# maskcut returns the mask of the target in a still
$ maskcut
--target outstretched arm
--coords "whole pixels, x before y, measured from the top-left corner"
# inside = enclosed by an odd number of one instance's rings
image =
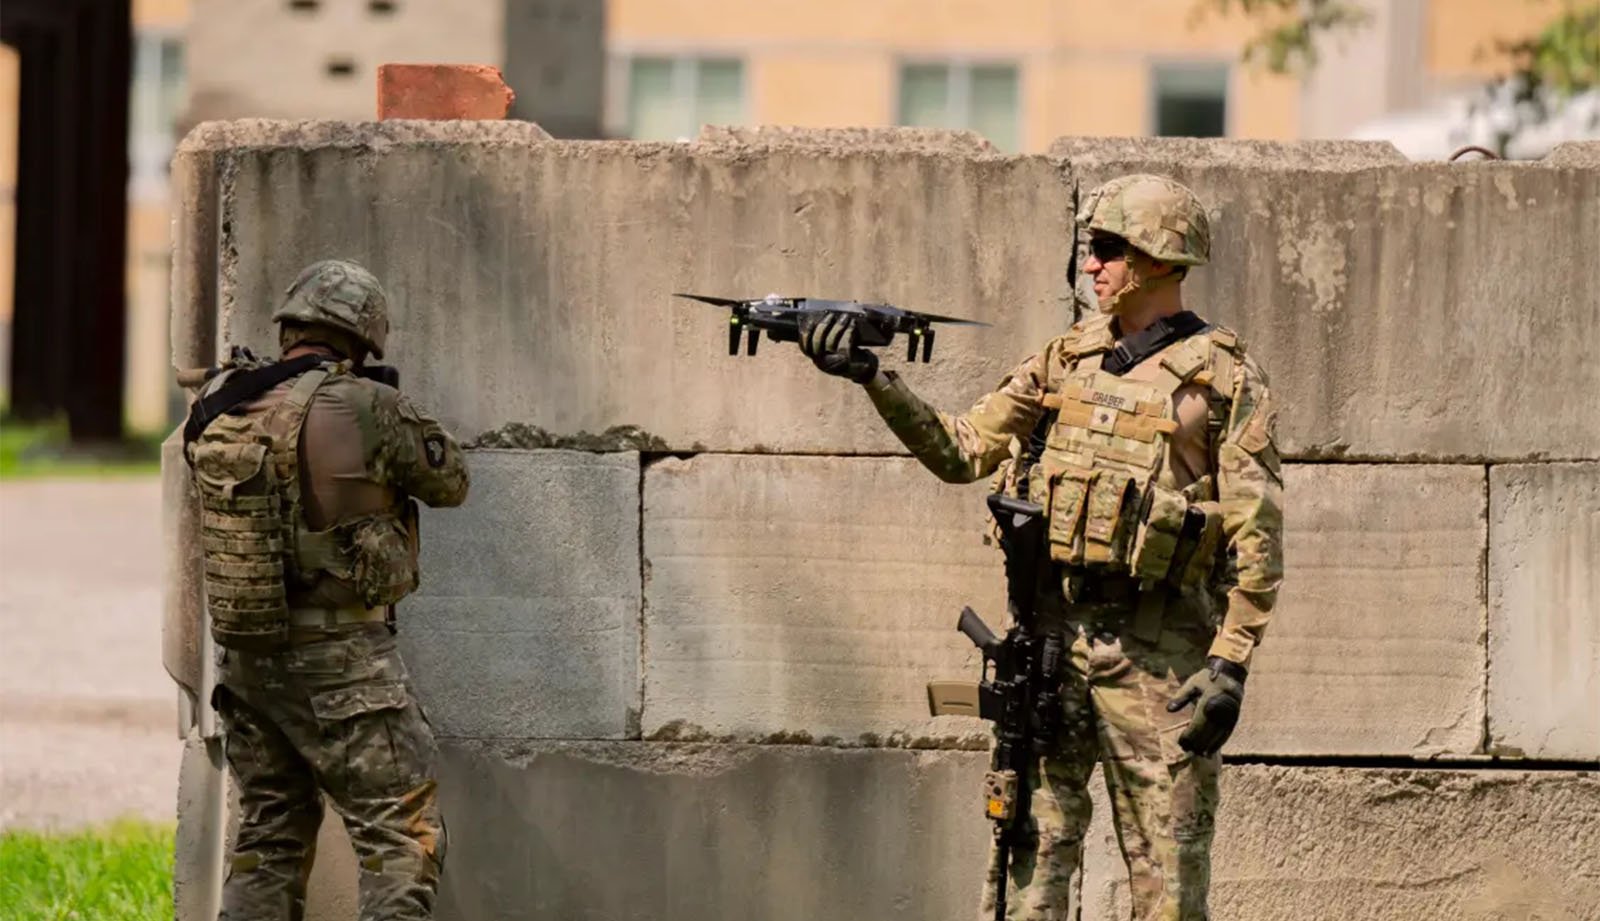
[[[801,349],[822,371],[863,384],[883,420],[919,461],[944,482],[968,483],[990,474],[1009,454],[1012,437],[1027,436],[1044,410],[1046,366],[1043,356],[1030,357],[1009,374],[995,391],[979,399],[966,413],[955,416],[939,411],[918,397],[896,373],[878,369],[876,356],[857,346],[853,319],[845,315],[831,315],[802,332]]]

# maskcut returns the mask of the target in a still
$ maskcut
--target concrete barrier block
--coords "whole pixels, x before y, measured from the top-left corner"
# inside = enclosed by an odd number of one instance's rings
[[[879,149],[899,153],[914,152],[958,152],[968,154],[1000,154],[991,142],[975,131],[902,126],[813,128],[769,125],[749,126],[704,125],[696,139],[696,144],[756,147],[784,146],[806,148],[825,155],[855,149]]]
[[[1360,918],[1375,921],[1411,921],[1418,918],[1489,919],[1533,918],[1585,921],[1600,902],[1600,777],[1592,772],[1541,772],[1232,766],[1224,769],[1213,864],[1210,908],[1212,917],[1251,921],[1291,918]],[[1126,874],[1110,820],[1102,784],[1093,783],[1096,822],[1086,845],[1084,921],[1122,921],[1131,915]]]
[[[1495,466],[1490,470],[1489,613],[1489,742],[1495,753],[1540,758],[1600,759],[1600,463]]]
[[[1485,473],[1477,466],[1326,465],[1286,466],[1285,581],[1273,621],[1253,663],[1242,722],[1227,750],[1231,755],[1413,755],[1468,754],[1479,750],[1483,724]]]
[[[1319,142],[1278,145],[1236,141],[1076,139],[1057,143],[1051,153],[1067,160],[1080,196],[1105,179],[1131,172],[1166,173],[1192,186],[1211,212],[1212,262],[1192,273],[1184,293],[1193,310],[1239,329],[1285,399],[1279,426],[1285,452],[1293,457],[1368,460],[1470,460],[1593,459],[1600,456],[1600,415],[1582,400],[1544,399],[1530,412],[1529,395],[1600,391],[1600,365],[1589,360],[1591,332],[1600,322],[1600,261],[1592,257],[1595,228],[1600,226],[1600,174],[1574,149],[1535,163],[1409,164],[1395,161],[1388,144]]]
[[[988,833],[978,793],[985,755],[965,752],[854,751],[785,746],[689,746],[646,743],[602,743],[560,748],[446,746],[440,796],[451,831],[451,850],[436,914],[441,921],[595,918],[685,919],[960,918],[976,916]]]
[[[636,731],[639,705],[639,460],[635,453],[600,455],[555,451],[478,451],[470,453],[471,493],[461,509],[426,510],[421,518],[422,582],[418,592],[400,605],[400,639],[420,697],[440,736],[484,738],[623,738]]]
[[[957,918],[976,916],[990,836],[977,793],[989,758],[984,753],[618,742],[578,744],[469,743],[444,746],[440,791],[452,841],[436,914],[443,920],[646,916],[659,921],[712,918]],[[1396,921],[1530,917],[1583,921],[1600,896],[1600,780],[1593,773],[1234,766],[1225,769],[1213,864],[1212,913],[1241,921],[1335,917]],[[1091,782],[1096,815],[1087,840],[1083,889],[1086,921],[1120,921],[1130,916],[1127,881],[1101,783]],[[311,921],[346,917],[308,913]]]
[[[931,363],[907,370],[912,384],[941,406],[962,407],[995,385],[1003,373],[1072,322],[1068,282],[1071,198],[1059,166],[1047,158],[858,149],[568,142],[513,138],[489,130],[500,122],[349,125],[342,136],[311,124],[271,123],[240,141],[236,166],[223,177],[222,336],[261,348],[275,342],[269,315],[302,266],[333,255],[354,258],[374,270],[392,294],[391,360],[401,367],[407,388],[468,440],[518,424],[533,437],[593,435],[632,425],[658,450],[899,453],[900,449],[856,387],[819,374],[791,344],[767,342],[754,359],[727,355],[727,312],[670,296],[674,291],[757,298],[768,293],[860,298],[991,322],[992,328],[941,328]],[[486,131],[480,143],[426,131],[428,125],[471,125]],[[890,348],[885,363],[899,367],[905,353]]]
[[[161,457],[162,496],[163,581],[162,654],[164,667],[176,682],[193,694],[200,694],[202,632],[205,628],[205,610],[200,533],[200,500],[193,484],[183,452],[181,429],[172,433],[162,444]]]
[[[998,627],[1004,600],[1000,554],[978,541],[985,523],[982,486],[943,488],[913,461],[895,458],[850,459],[706,455],[655,463],[646,470],[645,542],[646,561],[645,735],[751,739],[801,737],[847,744],[983,744],[983,725],[924,716],[921,688],[927,679],[976,677],[976,654],[949,627],[960,604],[970,603]],[[1480,468],[1447,466],[1290,465],[1286,576],[1282,605],[1254,664],[1244,722],[1228,750],[1235,754],[1436,755],[1477,751],[1483,724],[1483,622],[1484,474]]]
[[[985,486],[945,487],[910,459],[701,455],[688,460],[661,460],[645,470],[644,540],[646,567],[644,736],[648,737],[823,740],[844,744],[986,744],[989,732],[974,718],[928,717],[924,684],[931,679],[978,679],[978,655],[954,627],[962,604],[971,604],[998,630],[1004,621],[1003,569],[999,551],[983,545]]]

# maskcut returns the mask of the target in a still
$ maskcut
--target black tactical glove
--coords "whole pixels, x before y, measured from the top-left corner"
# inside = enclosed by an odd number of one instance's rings
[[[1206,667],[1188,678],[1167,706],[1168,712],[1175,712],[1198,701],[1189,726],[1178,739],[1181,747],[1192,754],[1208,757],[1217,753],[1231,734],[1239,718],[1247,673],[1242,665],[1214,656],[1208,659]]]
[[[828,313],[818,319],[811,319],[801,328],[800,347],[819,369],[831,375],[845,377],[859,384],[865,384],[872,380],[878,369],[878,359],[873,353],[857,346],[858,336],[855,317],[840,313]]]

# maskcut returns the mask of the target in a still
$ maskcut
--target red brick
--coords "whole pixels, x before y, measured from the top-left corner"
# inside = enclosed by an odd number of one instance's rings
[[[505,83],[499,69],[493,66],[472,64],[383,64],[378,68],[377,89],[378,119],[505,119],[515,94]]]

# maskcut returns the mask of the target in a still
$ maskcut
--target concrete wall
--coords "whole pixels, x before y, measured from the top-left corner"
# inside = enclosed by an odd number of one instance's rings
[[[1214,207],[1215,263],[1193,274],[1194,306],[1241,329],[1273,376],[1287,456],[1286,592],[1252,674],[1244,724],[1229,747],[1214,903],[1224,917],[1583,917],[1575,906],[1599,904],[1600,726],[1596,721],[1600,416],[1576,397],[1600,386],[1586,343],[1600,323],[1600,276],[1591,247],[1600,223],[1600,155],[1576,146],[1535,164],[1411,166],[1386,146],[1061,140],[1048,157],[1004,157],[964,136],[711,131],[692,145],[555,142],[530,125],[259,123],[205,125],[185,142],[177,171],[189,214],[179,220],[173,354],[180,365],[209,360],[223,340],[270,346],[269,312],[300,264],[334,254],[367,261],[393,290],[392,349],[407,388],[473,444],[474,490],[465,508],[424,516],[424,585],[399,613],[407,656],[446,750],[442,788],[453,837],[440,918],[951,917],[973,912],[988,834],[976,798],[987,736],[980,723],[925,716],[923,681],[976,675],[975,654],[952,627],[962,603],[1000,619],[1000,556],[982,543],[982,486],[942,487],[907,458],[854,387],[819,375],[790,347],[769,342],[754,359],[725,355],[725,317],[668,293],[762,294],[772,290],[878,298],[991,322],[940,336],[933,363],[904,370],[918,390],[945,407],[962,407],[1071,320],[1070,213],[1085,184],[1130,168],[1175,173]],[[189,685],[197,675],[181,461],[169,450],[170,670]],[[1083,882],[1088,919],[1125,917],[1126,887],[1102,803]],[[354,873],[330,827],[312,916],[342,918]]]

